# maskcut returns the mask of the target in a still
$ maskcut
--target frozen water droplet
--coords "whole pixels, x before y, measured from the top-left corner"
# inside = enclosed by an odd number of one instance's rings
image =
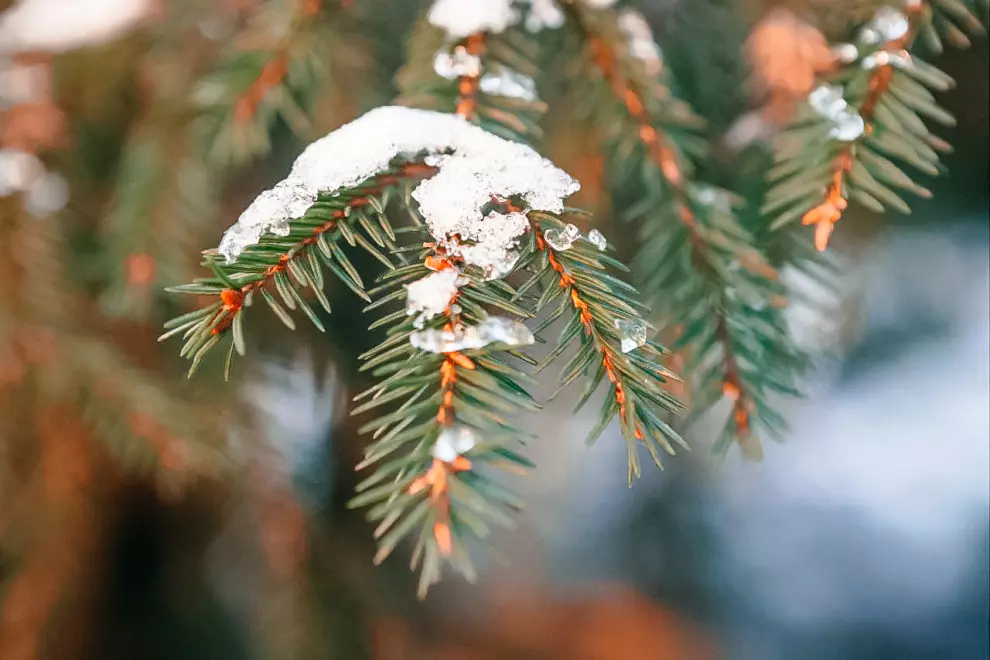
[[[449,306],[449,310],[451,314],[458,315],[463,312],[463,308],[459,304],[455,303]]]
[[[440,77],[450,80],[463,76],[476,77],[481,73],[481,62],[478,57],[469,53],[465,47],[457,46],[453,52],[442,50],[437,52],[434,59],[434,70]]]
[[[910,22],[904,13],[897,9],[887,6],[878,9],[872,20],[868,25],[867,29],[871,29],[875,31],[880,39],[885,42],[893,41],[899,39],[907,34],[910,28]]]
[[[572,224],[567,224],[564,228],[564,233],[566,237],[573,241],[578,239],[581,235],[580,229],[576,225]]]
[[[859,138],[865,130],[865,122],[858,112],[850,108],[846,108],[839,113],[834,119],[834,125],[829,133],[830,137],[842,141],[850,142]]]
[[[536,86],[534,80],[530,77],[505,67],[500,67],[497,71],[484,75],[481,79],[479,85],[482,92],[489,95],[494,95],[520,99],[528,101],[533,101],[537,99]]]
[[[507,317],[494,316],[486,319],[478,328],[479,335],[487,343],[498,343],[513,347],[532,345],[535,339],[531,331],[523,324]]]
[[[446,428],[439,435],[430,453],[436,458],[444,462],[451,463],[460,456],[474,448],[481,440],[480,436],[472,429],[466,426],[457,424]]]
[[[562,229],[548,229],[544,231],[543,237],[547,244],[557,251],[564,251],[570,249],[575,239],[571,237]]]
[[[505,251],[501,256],[484,266],[483,270],[485,279],[488,281],[501,278],[511,273],[519,258],[519,254],[514,251]]]
[[[835,46],[832,50],[835,57],[840,61],[844,63],[850,63],[856,60],[859,56],[859,50],[854,44],[848,43],[843,43]]]
[[[607,247],[607,240],[603,234],[597,229],[592,229],[587,236],[587,240],[594,245],[601,251],[605,251]]]
[[[808,97],[808,103],[817,114],[829,118],[834,118],[839,112],[847,107],[847,103],[844,98],[842,88],[836,85],[822,84],[813,90]]]
[[[647,327],[644,321],[640,319],[615,319],[615,327],[619,331],[621,342],[621,349],[623,353],[627,353],[644,345],[647,340]]]
[[[459,326],[453,329],[428,329],[410,333],[410,343],[418,349],[438,354],[480,349],[491,344],[502,344],[509,347],[532,345],[535,339],[531,331],[522,323],[505,317],[495,316],[485,319],[479,326]]]

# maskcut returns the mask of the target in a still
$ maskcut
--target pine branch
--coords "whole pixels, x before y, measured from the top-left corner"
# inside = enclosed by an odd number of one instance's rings
[[[459,114],[488,131],[510,140],[532,144],[543,138],[539,122],[546,110],[546,105],[537,96],[535,79],[539,73],[540,42],[523,30],[512,27],[499,34],[480,32],[455,40],[448,39],[444,31],[430,24],[426,17],[415,26],[410,39],[407,63],[398,74],[396,79],[400,89],[398,104]]]
[[[909,214],[910,208],[895,188],[927,199],[932,194],[913,180],[896,161],[909,165],[926,174],[937,175],[942,169],[938,152],[947,152],[951,147],[928,131],[925,118],[950,127],[954,119],[938,105],[930,90],[944,91],[954,84],[950,77],[908,52],[922,27],[929,23],[929,4],[919,3],[908,6],[903,13],[885,7],[860,31],[857,43],[842,46],[848,62],[830,82],[815,89],[788,129],[774,141],[776,165],[768,176],[775,183],[761,212],[774,215],[771,230],[801,219],[802,224],[815,226],[815,247],[824,251],[837,222],[853,199],[869,210],[880,213],[889,208]]]
[[[215,251],[206,251],[204,264],[213,270],[214,276],[170,289],[174,293],[217,296],[213,303],[171,320],[159,341],[182,333],[185,344],[180,354],[192,360],[190,375],[194,374],[205,355],[225,338],[229,338],[226,367],[228,373],[234,351],[243,356],[246,350],[243,326],[244,311],[258,294],[287,327],[294,330],[295,324],[286,308],[301,311],[322,332],[324,327],[316,312],[300,291],[306,288],[328,314],[331,310],[324,289],[323,269],[327,268],[344,284],[358,295],[369,300],[361,277],[348,258],[342,244],[360,247],[390,268],[395,266],[381,250],[395,251],[395,232],[385,213],[389,195],[411,181],[415,181],[434,172],[433,168],[414,161],[385,172],[349,190],[322,196],[303,217],[292,220],[286,237],[267,234],[256,244],[250,246],[231,264],[222,263]]]
[[[636,445],[642,442],[657,465],[661,467],[660,452],[676,453],[671,442],[688,447],[663,417],[681,411],[681,404],[661,385],[679,378],[656,360],[668,352],[659,344],[647,341],[647,327],[640,315],[647,310],[636,298],[635,288],[609,273],[606,266],[625,271],[624,266],[584,239],[554,247],[552,243],[576,229],[550,214],[531,212],[529,216],[534,228],[534,247],[540,254],[531,267],[536,272],[532,280],[543,283],[543,292],[536,305],[536,312],[558,305],[541,323],[542,328],[560,318],[567,318],[556,346],[538,366],[543,369],[560,357],[576,342],[580,347],[562,369],[561,390],[583,375],[587,382],[577,407],[582,408],[606,377],[611,385],[597,422],[588,439],[590,445],[616,416],[627,443],[630,482],[641,474]]]
[[[310,126],[309,110],[327,79],[326,48],[342,37],[321,19],[326,11],[323,0],[275,0],[267,2],[253,15],[248,29],[239,42],[228,48],[214,72],[202,80],[194,96],[203,106],[201,133],[209,143],[206,150],[211,160],[220,165],[239,165],[268,153],[271,148],[269,133],[276,121],[283,121],[296,134],[304,133]]]
[[[766,401],[770,391],[794,392],[794,364],[782,320],[770,305],[783,299],[776,272],[735,215],[731,193],[695,182],[693,160],[705,157],[705,143],[697,134],[701,123],[688,106],[674,96],[660,62],[631,56],[622,35],[617,17],[610,11],[592,11],[575,2],[567,8],[589,51],[589,58],[615,100],[598,122],[614,127],[608,146],[614,160],[627,162],[616,174],[617,181],[629,181],[634,171],[643,185],[616,186],[616,199],[635,200],[619,212],[641,224],[641,249],[635,263],[643,273],[646,293],[657,302],[664,320],[680,327],[676,347],[691,356],[684,371],[695,392],[691,402],[695,417],[713,406],[724,395],[732,401],[732,411],[715,451],[722,452],[734,441],[748,458],[760,458],[763,449],[753,427],[754,416],[772,431],[783,426]]]
[[[471,580],[475,573],[463,541],[466,537],[485,538],[494,524],[511,525],[508,513],[522,507],[521,501],[485,475],[490,467],[518,472],[533,465],[510,447],[528,436],[518,427],[520,411],[539,409],[539,404],[521,387],[529,378],[498,355],[501,345],[434,353],[417,348],[412,339],[415,333],[444,331],[449,332],[484,321],[483,305],[499,304],[513,310],[510,287],[497,287],[476,278],[453,295],[443,315],[420,331],[403,309],[382,318],[371,327],[391,321],[386,340],[364,355],[364,367],[383,380],[354,399],[362,403],[352,413],[357,414],[389,408],[361,428],[374,436],[358,469],[377,464],[377,471],[360,484],[352,506],[372,506],[367,517],[378,524],[375,534],[380,546],[375,562],[383,561],[407,535],[417,539],[411,568],[421,568],[420,597],[441,577],[442,562],[446,561]],[[373,310],[404,294],[404,286],[437,271],[456,267],[430,251],[420,254],[421,261],[385,275],[385,282],[377,292],[383,296],[368,309]]]

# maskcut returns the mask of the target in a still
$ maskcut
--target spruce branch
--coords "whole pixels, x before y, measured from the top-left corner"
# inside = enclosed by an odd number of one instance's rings
[[[681,412],[682,406],[662,385],[679,377],[659,363],[659,358],[668,353],[664,346],[646,339],[647,327],[641,316],[648,309],[638,300],[635,288],[608,272],[608,267],[625,271],[623,265],[586,241],[577,240],[565,249],[556,249],[547,238],[549,232],[559,235],[568,231],[568,224],[550,213],[529,212],[534,231],[533,244],[539,255],[532,267],[544,288],[536,306],[537,313],[558,304],[540,323],[543,328],[559,318],[567,318],[556,346],[539,364],[538,369],[546,368],[577,342],[580,346],[563,368],[560,378],[562,390],[583,375],[587,383],[576,408],[581,409],[607,377],[609,390],[597,422],[587,441],[592,444],[616,416],[628,449],[628,476],[630,483],[641,474],[636,445],[642,442],[657,465],[662,468],[660,453],[676,454],[672,443],[688,447],[664,418],[668,415]]]
[[[666,73],[655,62],[631,56],[619,28],[619,20],[611,10],[595,11],[573,2],[566,7],[587,48],[589,59],[614,99],[608,120],[615,129],[608,146],[615,161],[626,160],[628,171],[637,172],[642,183],[627,191],[618,186],[616,198],[635,200],[618,212],[640,223],[642,244],[635,264],[642,273],[646,291],[667,323],[678,326],[676,348],[690,355],[684,371],[695,392],[691,402],[695,417],[715,405],[723,395],[733,403],[730,415],[715,450],[723,453],[734,441],[748,458],[759,459],[763,453],[753,425],[754,416],[771,429],[780,429],[779,419],[766,402],[770,390],[794,393],[794,362],[782,318],[770,309],[784,299],[776,271],[769,264],[753,236],[738,222],[731,193],[696,182],[694,160],[705,157],[705,145],[697,133],[702,124],[687,104],[675,97]]]
[[[931,24],[934,6],[947,7],[945,3],[910,3],[904,11],[882,8],[871,22],[863,26],[856,43],[840,46],[848,61],[829,81],[814,90],[789,127],[774,142],[776,165],[768,175],[773,184],[761,212],[775,216],[769,228],[775,229],[801,219],[802,224],[815,226],[815,248],[824,252],[834,228],[852,200],[877,213],[890,208],[906,214],[911,210],[895,188],[926,199],[932,194],[913,180],[898,161],[933,177],[942,171],[939,154],[950,150],[950,146],[929,131],[925,119],[950,127],[955,120],[939,106],[931,91],[945,91],[955,84],[947,75],[909,52],[922,28]]]
[[[234,351],[242,355],[246,352],[243,325],[243,312],[259,294],[272,312],[291,330],[296,325],[287,310],[300,310],[320,331],[325,330],[321,320],[302,292],[305,288],[328,314],[331,310],[324,289],[323,268],[327,269],[357,295],[369,301],[362,278],[347,256],[343,244],[361,248],[390,268],[395,266],[385,253],[396,250],[395,231],[385,213],[389,194],[432,173],[436,169],[415,161],[400,165],[346,191],[322,196],[303,217],[292,220],[287,236],[265,235],[257,244],[249,246],[232,264],[224,263],[214,250],[206,251],[204,264],[213,271],[214,277],[198,279],[191,284],[169,288],[173,293],[216,296],[213,303],[170,320],[160,341],[181,333],[185,343],[180,354],[192,361],[190,376],[195,372],[204,357],[225,338],[229,338],[226,368],[228,372]]]
[[[539,61],[541,44],[533,35],[513,26],[500,33],[477,32],[461,39],[449,40],[443,30],[433,26],[424,16],[414,28],[409,43],[407,62],[399,72],[396,79],[400,90],[398,104],[455,113],[495,134],[510,140],[531,144],[543,138],[539,122],[546,110],[546,104],[536,96],[536,79],[540,72]]]
[[[465,546],[466,537],[485,538],[493,525],[512,525],[507,513],[522,508],[519,499],[486,477],[486,468],[508,469],[516,473],[533,465],[510,447],[528,436],[518,426],[519,412],[540,408],[523,387],[529,377],[499,356],[499,345],[434,353],[415,347],[412,335],[423,332],[403,309],[381,319],[373,326],[396,317],[382,343],[362,356],[364,369],[381,378],[380,382],[357,396],[354,415],[375,411],[378,415],[361,429],[374,437],[358,470],[377,463],[377,470],[360,484],[351,506],[369,506],[368,519],[378,523],[375,534],[380,546],[375,562],[383,561],[407,535],[416,539],[411,568],[421,568],[420,597],[440,578],[444,560],[471,580],[475,573]],[[496,299],[511,308],[511,288],[495,287],[481,279],[474,279],[452,296],[442,316],[427,325],[426,330],[453,332],[486,316],[478,301]],[[368,308],[374,311],[404,292],[404,286],[433,272],[456,268],[455,264],[430,250],[419,255],[422,261],[384,275],[385,283],[375,291],[383,296]]]
[[[276,121],[283,121],[298,135],[309,128],[309,109],[327,77],[326,53],[328,46],[341,37],[323,19],[326,12],[340,9],[340,3],[321,0],[276,0],[261,5],[251,16],[249,27],[238,42],[230,45],[222,55],[215,71],[201,81],[194,96],[204,106],[200,133],[209,142],[206,149],[211,160],[220,165],[241,165],[271,150],[269,132]]]

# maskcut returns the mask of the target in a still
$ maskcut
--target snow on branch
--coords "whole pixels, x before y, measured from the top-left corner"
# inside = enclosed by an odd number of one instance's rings
[[[155,10],[156,0],[22,0],[0,15],[0,53],[41,52],[62,52],[83,46],[102,43],[120,36],[151,16]]]
[[[433,25],[444,30],[451,39],[461,39],[473,34],[482,32],[499,33],[517,22],[520,17],[511,0],[436,0],[428,15],[428,21]]]
[[[332,195],[353,186],[386,169],[393,159],[425,157],[427,163],[437,168],[437,174],[419,184],[412,194],[433,238],[452,256],[461,258],[464,263],[487,269],[504,260],[515,239],[526,231],[527,224],[507,216],[486,215],[483,210],[494,198],[520,197],[531,209],[560,213],[565,198],[578,190],[579,183],[527,146],[504,140],[454,115],[394,106],[377,108],[310,145],[295,162],[288,177],[260,195],[223,236],[219,249],[230,264],[248,246],[256,243],[265,232],[288,235],[290,219],[301,217],[321,194]]]

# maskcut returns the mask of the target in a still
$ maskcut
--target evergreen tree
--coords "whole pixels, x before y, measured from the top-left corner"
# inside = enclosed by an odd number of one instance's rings
[[[784,314],[792,294],[783,272],[798,269],[827,284],[834,270],[829,239],[850,207],[909,212],[904,195],[930,196],[912,171],[935,176],[948,145],[928,128],[954,122],[936,99],[953,81],[920,57],[982,34],[987,9],[976,0],[845,1],[644,3],[660,30],[661,50],[645,17],[624,0],[268,0],[224,1],[80,0],[74,3],[20,0],[0,14],[2,145],[0,160],[0,254],[6,267],[0,286],[0,495],[0,531],[39,514],[54,537],[25,538],[11,553],[24,559],[5,598],[9,604],[38,572],[73,570],[60,548],[93,543],[83,522],[98,500],[76,494],[99,474],[124,469],[170,493],[196,479],[221,479],[238,465],[264,471],[264,460],[245,461],[244,444],[262,451],[266,441],[238,385],[253,356],[301,340],[270,324],[311,325],[333,338],[324,348],[347,374],[365,450],[353,501],[375,525],[379,562],[408,539],[423,595],[448,564],[472,577],[468,544],[511,522],[523,502],[503,485],[497,472],[539,470],[524,455],[531,416],[547,399],[534,393],[545,369],[598,411],[589,443],[615,422],[625,439],[631,482],[642,465],[687,448],[682,429],[702,414],[725,414],[713,451],[762,458],[762,439],[785,435],[778,398],[798,395],[812,356],[795,345]],[[53,589],[27,601],[39,627],[58,596]],[[151,328],[162,322],[176,351],[155,351]],[[256,494],[265,501],[290,502],[283,483]],[[181,379],[173,353],[189,361],[190,384]],[[236,192],[247,188],[264,191],[247,204]]]

